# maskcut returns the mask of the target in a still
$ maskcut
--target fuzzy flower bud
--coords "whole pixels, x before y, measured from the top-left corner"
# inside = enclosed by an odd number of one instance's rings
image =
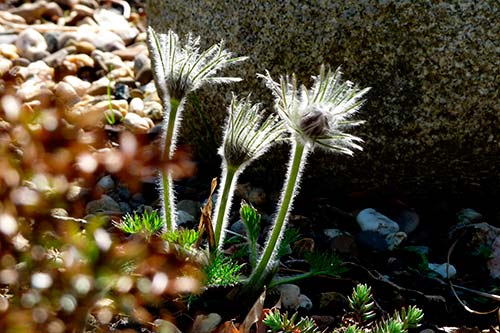
[[[229,166],[235,167],[246,166],[250,161],[255,159],[262,155],[276,142],[280,140],[284,131],[283,123],[278,120],[276,116],[269,116],[264,121],[263,112],[259,104],[252,104],[249,97],[238,99],[233,95],[230,107],[228,120],[225,127],[223,143],[219,151],[219,153]]]
[[[326,135],[330,128],[327,115],[328,114],[317,105],[312,105],[307,109],[305,110],[300,120],[300,128],[303,133],[307,136],[313,139],[321,137]]]

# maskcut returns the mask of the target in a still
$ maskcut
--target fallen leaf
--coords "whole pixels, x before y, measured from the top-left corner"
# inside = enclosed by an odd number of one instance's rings
[[[239,333],[249,333],[250,329],[253,324],[261,322],[263,318],[263,307],[266,294],[266,290],[264,290],[252,307],[247,315],[245,319],[239,328]]]
[[[211,219],[212,207],[212,197],[214,192],[217,185],[217,178],[213,178],[211,183],[211,187],[210,194],[205,205],[201,210],[200,222],[198,228],[199,232],[199,236],[196,245],[197,249],[200,246],[203,235],[205,231],[207,231],[207,235],[209,247],[210,252],[215,248],[215,237],[214,233]]]

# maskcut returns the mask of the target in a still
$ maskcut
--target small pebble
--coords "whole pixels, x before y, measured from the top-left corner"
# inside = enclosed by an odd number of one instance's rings
[[[54,69],[48,66],[45,62],[41,61],[30,62],[29,64],[26,69],[27,69],[26,78],[29,77],[36,76],[46,81],[48,81],[52,80],[54,72]],[[48,84],[53,84],[53,82],[45,82]]]
[[[387,240],[386,240],[385,236],[377,232],[368,230],[366,231],[362,231],[357,234],[355,238],[357,244],[361,247],[371,250],[378,251],[382,252],[387,250],[388,246]]]
[[[47,51],[51,53],[53,53],[59,50],[59,36],[62,34],[59,32],[51,32],[44,33],[44,37],[48,47],[47,46]]]
[[[55,0],[55,2],[59,4],[61,6],[67,8],[73,8],[78,2],[78,0]]]
[[[121,49],[113,51],[112,53],[120,57],[122,60],[127,61],[133,61],[138,54],[147,52],[147,48],[145,44],[141,43],[142,44],[134,44],[130,46],[128,46],[124,49]]]
[[[180,200],[177,204],[177,208],[188,213],[196,218],[200,216],[200,211],[201,205],[198,201],[192,200]]]
[[[90,55],[97,48],[91,42],[85,41],[77,41],[71,40],[65,45],[69,46],[73,46],[75,47],[77,52],[80,53]]]
[[[124,186],[120,185],[118,188],[118,198],[119,196],[120,200],[127,201],[130,199],[131,195],[131,193],[129,189],[128,189]]]
[[[469,224],[477,222],[482,218],[482,214],[479,213],[473,209],[469,208],[466,208],[461,210],[457,213],[457,217],[459,224]]]
[[[384,215],[378,212],[372,208],[366,208],[358,213],[356,219],[362,231],[374,231],[382,235],[386,235],[392,233],[399,232],[399,225]]]
[[[153,76],[151,68],[151,62],[148,56],[144,53],[140,53],[135,57],[134,62],[134,66],[135,80],[141,83],[141,84],[145,84],[149,82],[153,79]]]
[[[69,51],[76,51],[76,49],[74,48],[64,48],[48,55],[44,58],[42,59],[48,66],[55,67],[62,65],[67,56],[72,52]]]
[[[114,212],[118,213],[121,212],[120,205],[113,199],[107,195],[102,195],[101,199],[91,201],[87,203],[85,211],[89,215],[98,215],[103,213]]]
[[[104,118],[104,112],[109,111],[109,105],[106,101],[102,101],[101,105],[96,106],[92,100],[82,100],[71,108],[65,112],[65,116],[68,121],[72,124],[76,125],[84,129],[92,129],[101,124]]]
[[[171,322],[166,320],[160,319],[155,319],[153,327],[154,333],[183,333]]]
[[[135,113],[141,116],[145,116],[146,115],[144,111],[144,103],[142,99],[140,98],[135,97],[134,99],[133,97],[129,104],[129,112],[134,113]]]
[[[16,33],[12,32],[13,33],[4,33],[0,34],[0,44],[4,45],[5,44],[15,44],[18,38],[18,36]]]
[[[35,100],[39,102],[41,106],[48,106],[52,98],[53,94],[49,87],[48,88],[46,82],[39,78],[33,77],[22,84],[19,88],[16,93],[18,97],[22,100],[26,102]]]
[[[230,226],[230,230],[238,234],[242,235],[246,235],[247,231],[246,227],[243,221],[241,220],[239,220],[235,222]]]
[[[45,4],[45,9],[42,15],[45,18],[47,18],[53,22],[56,22],[58,18],[62,17],[64,15],[63,11],[59,5],[54,2],[50,2]]]
[[[70,202],[74,202],[82,199],[90,192],[89,189],[80,186],[75,184],[71,184],[68,189],[66,193],[66,197]]]
[[[424,329],[419,332],[421,333],[435,333],[435,331],[431,329],[427,328],[428,329]]]
[[[178,210],[177,213],[177,223],[178,225],[182,225],[187,223],[195,221],[194,217],[190,214],[184,211],[180,210]]]
[[[144,103],[144,115],[146,115],[150,118],[154,120],[162,120],[163,118],[163,109],[162,105],[158,102],[154,101],[149,101]]]
[[[132,209],[130,205],[128,203],[124,202],[119,202],[120,210],[124,213],[132,213]]]
[[[6,11],[0,11],[1,18],[6,21],[12,23],[19,24],[23,24],[27,23],[25,19],[22,17],[16,14]],[[11,11],[15,10],[14,7]]]
[[[221,322],[222,318],[219,314],[215,313],[211,313],[207,315],[200,314],[202,315],[197,315],[192,326],[190,332],[195,333],[209,333],[214,331]]]
[[[110,52],[106,52],[99,50],[94,50],[91,55],[94,60],[96,61],[100,68],[101,68],[107,72],[111,71],[118,68],[128,68],[124,61],[118,56]]]
[[[146,202],[146,201],[143,195],[139,192],[132,195],[131,200],[131,204],[132,206],[137,208],[138,207],[145,204]]]
[[[259,206],[264,205],[267,201],[267,195],[265,191],[261,188],[257,187],[253,187],[249,182],[244,184],[238,184],[236,188],[236,194],[240,197],[250,202],[254,205]]]
[[[115,187],[115,183],[111,176],[109,175],[102,177],[97,183],[97,187],[104,192],[107,192],[111,190]]]
[[[93,17],[100,27],[111,30],[118,35],[122,39],[125,44],[130,44],[135,39],[139,32],[137,28],[131,27],[125,17],[111,10],[100,8],[93,13]]]
[[[341,312],[348,307],[349,302],[346,296],[339,292],[330,291],[328,292],[324,292],[320,294],[319,307],[321,309],[328,309],[333,313],[337,312]]]
[[[299,296],[300,298],[300,289],[297,285],[293,284],[282,284],[277,287],[278,291],[280,292],[281,302],[282,306],[286,309],[292,310],[296,310],[298,308],[300,301]]]
[[[27,59],[22,57],[20,57],[13,60],[13,65],[15,66],[24,67],[28,67],[30,63],[30,60]],[[22,70],[20,70],[20,75],[24,77],[24,78],[28,78],[26,77],[28,76],[23,74]],[[27,69],[26,71],[24,73],[27,73]]]
[[[48,46],[43,35],[34,29],[30,28],[27,28],[20,33],[18,37],[16,42],[16,46],[20,55],[32,61],[40,60],[50,54],[47,52]]]
[[[114,88],[115,83],[111,81],[110,80],[109,78],[104,76],[97,80],[91,83],[91,85],[88,89],[87,94],[94,96],[102,95],[106,95],[108,90],[108,85],[111,89],[115,89]]]
[[[12,8],[8,11],[12,14],[20,16],[24,19],[27,24],[32,23],[37,20],[40,19],[45,12],[47,3],[46,1],[39,1],[34,3],[23,3],[21,6]]]
[[[73,12],[77,14],[75,15],[78,17],[91,17],[94,11],[92,8],[81,3],[79,3],[73,6]]]
[[[393,250],[400,245],[403,241],[407,239],[407,234],[403,232],[399,232],[393,233],[386,235],[385,239],[386,239],[388,245],[387,248],[389,250]]]
[[[13,60],[19,57],[18,53],[17,52],[17,48],[15,45],[11,44],[0,44],[0,55],[10,60]]]
[[[124,42],[122,40],[119,36],[111,31],[105,30],[101,30],[99,34],[94,34],[96,38],[93,40],[87,40],[95,45],[99,49],[103,51],[112,52],[112,51],[125,48]]]
[[[112,101],[104,100],[106,101],[101,101],[96,104],[95,105],[96,110],[100,110],[104,111],[106,109],[110,110],[109,109],[110,105],[113,110],[119,111],[118,112],[119,116],[122,117],[126,115],[128,111],[128,103],[124,100],[110,100]]]
[[[55,86],[54,92],[54,96],[56,101],[56,105],[60,107],[69,108],[74,105],[80,101],[79,95],[73,87],[73,86],[66,82],[62,81]]]
[[[99,2],[96,0],[79,0],[78,3],[82,4],[89,7],[89,8],[96,9],[99,7]]]
[[[94,61],[89,55],[80,53],[81,54],[71,54],[65,57],[64,63],[72,64],[76,67],[76,71],[83,67],[94,67]]]
[[[344,232],[338,229],[324,229],[323,232],[328,238],[332,239],[336,238],[336,237],[344,234]]]
[[[115,86],[115,98],[121,100],[129,100],[130,98],[130,88],[126,85],[122,83],[116,83]]]
[[[398,223],[400,231],[407,233],[405,234],[409,234],[411,233],[418,227],[419,223],[419,216],[416,212],[409,210],[402,210],[394,219],[396,223]]]
[[[0,77],[1,77],[11,69],[13,65],[13,63],[12,61],[5,58],[0,58]]]
[[[352,236],[347,234],[343,234],[343,235],[338,236],[333,239],[330,244],[330,248],[335,251],[339,253],[348,254],[354,256],[358,255],[358,247],[357,249],[355,238]]]
[[[491,248],[492,253],[487,263],[487,267],[489,271],[489,274],[491,278],[496,279],[500,278],[500,235],[498,236],[497,236],[492,245]]]
[[[313,304],[310,298],[307,296],[303,294],[302,293],[299,297],[299,301],[298,308],[303,309],[307,311],[309,311],[313,308]]]
[[[68,75],[64,77],[63,81],[71,85],[71,86],[76,92],[79,96],[81,96],[85,95],[87,91],[90,87],[91,83],[87,81],[85,81],[76,76],[75,76]]]
[[[429,263],[428,268],[432,271],[436,273],[444,279],[449,278],[451,279],[454,278],[457,272],[454,266],[450,264],[444,263],[443,264]],[[447,266],[448,268],[448,274],[447,271]]]
[[[63,208],[53,208],[50,210],[50,214],[51,216],[64,217],[68,217],[69,215],[67,211]]]
[[[154,127],[154,124],[152,120],[148,118],[142,117],[137,114],[133,113],[127,113],[124,118],[123,121],[124,126],[128,129],[134,133],[139,134],[144,134],[148,133],[150,129]]]

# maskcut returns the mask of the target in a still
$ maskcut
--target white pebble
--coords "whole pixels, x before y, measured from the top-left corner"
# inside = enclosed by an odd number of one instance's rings
[[[280,292],[281,302],[284,308],[287,309],[295,310],[299,307],[300,301],[300,289],[297,285],[293,284],[284,284],[277,287]]]
[[[32,61],[41,59],[46,55],[47,49],[47,44],[42,34],[32,28],[28,28],[20,33],[16,42],[16,46],[18,50],[20,55]]]
[[[362,231],[374,231],[382,235],[387,235],[393,233],[399,232],[399,225],[384,215],[378,212],[372,208],[367,208],[358,213],[356,219]]]
[[[450,264],[446,263],[441,264],[429,263],[428,266],[429,269],[434,272],[441,276],[443,278],[454,278],[457,272],[454,266]],[[447,266],[448,268],[448,274],[447,271]]]
[[[135,97],[130,101],[129,108],[129,112],[135,113],[139,115],[144,117],[145,116],[144,109],[144,103],[142,99],[137,97]]]
[[[148,132],[154,125],[153,121],[151,119],[142,117],[137,114],[133,113],[127,113],[123,119],[123,123],[127,129],[128,129],[134,133],[139,134],[144,134]]]

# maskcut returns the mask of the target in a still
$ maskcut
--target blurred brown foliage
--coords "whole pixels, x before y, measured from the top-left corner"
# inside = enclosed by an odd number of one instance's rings
[[[79,126],[78,121],[67,121],[65,106],[57,103],[53,85],[48,84],[46,93],[31,100],[20,100],[16,95],[16,90],[25,80],[14,67],[0,79],[0,332],[32,333],[39,332],[57,333],[68,332],[84,332],[86,328],[98,332],[106,332],[118,314],[124,314],[135,321],[151,326],[154,319],[171,316],[166,312],[151,313],[151,304],[160,305],[182,293],[197,291],[203,277],[200,261],[188,259],[189,254],[179,252],[158,238],[147,241],[139,236],[125,236],[105,216],[84,220],[86,203],[102,194],[95,190],[97,180],[105,174],[112,174],[133,191],[139,191],[144,180],[154,178],[159,168],[173,168],[178,176],[187,176],[194,170],[188,154],[181,151],[174,161],[160,161],[159,146],[149,135],[135,135],[116,125],[111,128],[104,125],[104,114],[91,128]],[[77,188],[90,189],[86,193],[74,195]],[[48,73],[48,80],[54,73]]]

